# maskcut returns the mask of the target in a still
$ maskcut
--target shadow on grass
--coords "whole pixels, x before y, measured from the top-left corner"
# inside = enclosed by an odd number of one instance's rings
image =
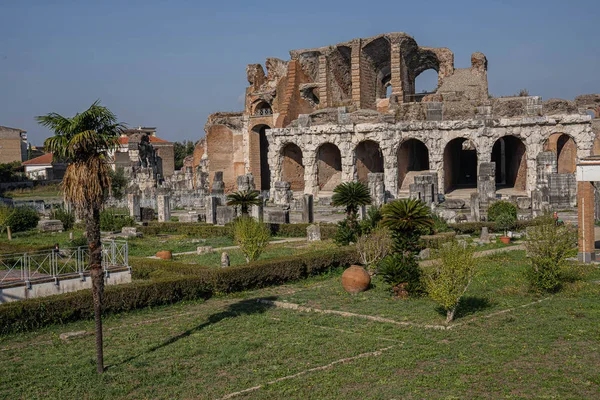
[[[482,297],[470,296],[466,296],[461,299],[458,307],[455,314],[454,318],[457,319],[474,314],[475,313],[490,308],[492,304],[489,299]],[[439,307],[436,310],[439,314],[445,317],[446,316],[446,312],[443,308]]]
[[[159,350],[177,342],[182,339],[189,337],[189,336],[223,320],[244,315],[260,314],[274,307],[272,304],[259,303],[257,298],[240,301],[230,305],[223,311],[209,316],[207,321],[201,324],[191,328],[158,344],[143,352],[134,356],[129,357],[118,363],[106,367],[106,369],[125,364],[138,358],[145,354]],[[275,301],[277,297],[273,296],[271,297],[261,297],[260,299]]]

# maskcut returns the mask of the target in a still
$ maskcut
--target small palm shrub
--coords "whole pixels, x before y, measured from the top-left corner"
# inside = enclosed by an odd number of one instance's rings
[[[356,246],[360,261],[362,265],[366,266],[369,270],[374,271],[378,263],[391,252],[393,244],[391,233],[387,228],[383,228],[374,229],[371,233],[360,236],[357,240]]]
[[[240,191],[232,193],[227,196],[227,205],[230,206],[240,207],[241,213],[243,216],[248,215],[250,206],[255,205],[262,205],[262,200],[258,191],[246,190],[248,191]]]
[[[269,243],[271,236],[270,230],[266,224],[259,222],[248,216],[242,216],[234,221],[232,228],[234,240],[244,254],[247,263],[257,260]]]
[[[4,220],[3,224],[10,227],[12,232],[20,232],[30,230],[36,228],[38,221],[39,223],[40,218],[36,210],[32,208],[28,207],[17,207],[13,208],[8,208],[5,212]]]
[[[332,197],[332,205],[336,207],[344,206],[348,218],[352,216],[356,221],[356,217],[359,207],[371,204],[371,198],[369,190],[367,186],[360,182],[347,182],[339,185],[334,188],[334,194]]]
[[[577,231],[569,225],[562,225],[558,226],[550,214],[543,216],[543,224],[527,228],[527,240],[526,245],[527,255],[531,263],[530,267],[526,270],[526,276],[533,290],[539,292],[552,292],[558,290],[561,284],[560,277],[562,269],[566,266],[568,258],[576,255],[577,249]]]
[[[409,252],[390,254],[382,260],[379,266],[378,273],[382,278],[384,282],[392,286],[392,288],[396,288],[400,285],[404,284],[404,289],[411,295],[419,294],[423,292],[423,286],[421,280],[421,270],[414,254]]]
[[[439,250],[439,260],[436,264],[426,271],[425,278],[425,283],[427,292],[431,298],[439,304],[446,312],[446,323],[452,322],[454,318],[456,310],[462,297],[468,288],[476,272],[476,264],[473,254],[474,251],[472,247],[454,241],[446,244]]]
[[[62,223],[65,230],[70,230],[73,228],[75,221],[75,217],[74,213],[68,210],[61,206],[62,207],[55,208],[51,211],[50,216],[51,219],[60,220]]]
[[[387,204],[382,209],[382,225],[388,227],[392,232],[394,240],[394,250],[401,253],[406,251],[413,252],[417,252],[420,250],[419,237],[422,234],[428,234],[434,223],[429,207],[424,203],[417,199],[400,199]]]
[[[496,218],[503,214],[508,214],[514,217],[515,221],[517,217],[517,211],[516,207],[513,203],[506,201],[503,200],[499,201],[493,202],[490,206],[488,210],[488,221],[496,221]]]

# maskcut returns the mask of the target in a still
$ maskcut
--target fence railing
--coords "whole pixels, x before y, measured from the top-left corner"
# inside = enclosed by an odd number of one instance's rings
[[[85,274],[89,269],[89,248],[85,246],[73,248],[66,248],[58,250],[50,250],[13,254],[0,254],[0,286],[8,284],[23,283],[29,286],[34,281],[41,280],[54,279],[57,284],[60,277],[80,275],[83,280]],[[117,241],[111,240],[102,242],[102,267],[106,273],[117,267],[129,267],[128,260],[128,243],[124,241]]]

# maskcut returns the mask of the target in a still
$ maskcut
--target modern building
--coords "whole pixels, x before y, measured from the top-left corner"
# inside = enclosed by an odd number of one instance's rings
[[[67,164],[53,161],[53,157],[52,153],[47,153],[40,156],[26,161],[22,163],[25,174],[30,180],[61,180],[64,176]]]
[[[26,131],[16,128],[12,128],[0,126],[0,164],[15,162],[22,162],[27,160],[27,138]]]

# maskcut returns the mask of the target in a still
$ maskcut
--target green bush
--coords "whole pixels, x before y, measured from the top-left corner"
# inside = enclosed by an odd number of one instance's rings
[[[341,246],[346,246],[352,243],[355,243],[360,234],[360,226],[357,224],[351,222],[346,218],[337,224],[336,232],[333,239],[335,243]]]
[[[403,253],[398,253],[388,256],[381,261],[378,273],[382,276],[384,282],[385,282],[393,287],[403,283],[407,284],[405,288],[410,295],[423,293],[423,286],[421,282],[421,271],[418,265],[416,258],[412,252],[405,252]]]
[[[504,235],[506,235],[508,230],[512,229],[515,225],[516,224],[516,220],[511,214],[507,213],[502,213],[496,217],[495,226],[496,224],[495,228],[503,232]]]
[[[121,231],[122,228],[128,226],[135,226],[135,220],[128,215],[124,214],[119,214],[113,210],[109,209],[101,210],[100,217],[100,229],[103,231]]]
[[[39,215],[34,209],[27,207],[15,207],[9,213],[6,217],[4,222],[5,226],[10,226],[13,233],[14,232],[20,232],[36,228],[37,224],[40,219]]]
[[[263,260],[244,265],[217,269],[169,261],[155,260],[144,258],[131,258],[130,263],[133,269],[133,277],[140,280],[130,284],[109,286],[105,289],[104,306],[104,313],[117,313],[142,308],[174,303],[179,301],[210,298],[214,294],[240,291],[280,284],[313,276],[356,263],[357,257],[355,248],[337,248],[332,250],[326,250],[289,257]],[[91,292],[87,290],[38,299],[20,301],[0,305],[0,334],[36,329],[51,324],[93,318],[93,309]]]
[[[433,226],[432,228],[433,234],[436,234],[450,231],[451,229],[448,225],[445,219],[444,219],[436,214],[432,214]]]
[[[50,216],[51,219],[60,220],[62,223],[65,230],[71,230],[74,226],[75,221],[75,217],[74,213],[67,210],[63,206],[56,208],[52,209]]]
[[[546,215],[543,220],[545,222],[528,229],[526,247],[528,256],[531,262],[530,266],[526,272],[526,276],[533,290],[540,292],[552,292],[558,290],[561,284],[560,278],[562,269],[566,266],[568,257],[576,256],[577,236],[577,231],[568,225],[557,226],[551,215]]]
[[[517,211],[516,207],[513,203],[506,201],[501,200],[494,202],[489,206],[488,211],[488,220],[494,222],[498,216],[506,213],[514,217],[515,221],[517,218]]]
[[[472,247],[453,241],[446,245],[442,246],[438,253],[439,261],[426,271],[425,278],[426,289],[429,296],[441,306],[446,312],[447,317],[446,323],[450,322],[454,319],[455,313],[461,299],[471,282],[476,270],[476,264],[473,255],[474,251]]]
[[[311,224],[306,223],[288,224],[281,224],[267,223],[270,229],[273,236],[286,237],[305,237],[307,233],[306,230]],[[336,225],[329,223],[320,223],[321,236],[322,240],[334,238],[336,231]]]
[[[383,218],[381,211],[382,210],[378,207],[373,206],[368,208],[364,219],[360,223],[360,229],[362,234],[369,234],[372,230],[376,229]]]
[[[453,240],[456,235],[456,232],[445,232],[432,235],[424,235],[420,237],[421,247],[426,248],[435,249],[439,249],[443,244]]]
[[[257,260],[269,243],[271,237],[269,228],[264,224],[247,215],[245,215],[236,219],[233,224],[233,234],[235,243],[239,246],[240,250],[244,253],[247,263]]]

